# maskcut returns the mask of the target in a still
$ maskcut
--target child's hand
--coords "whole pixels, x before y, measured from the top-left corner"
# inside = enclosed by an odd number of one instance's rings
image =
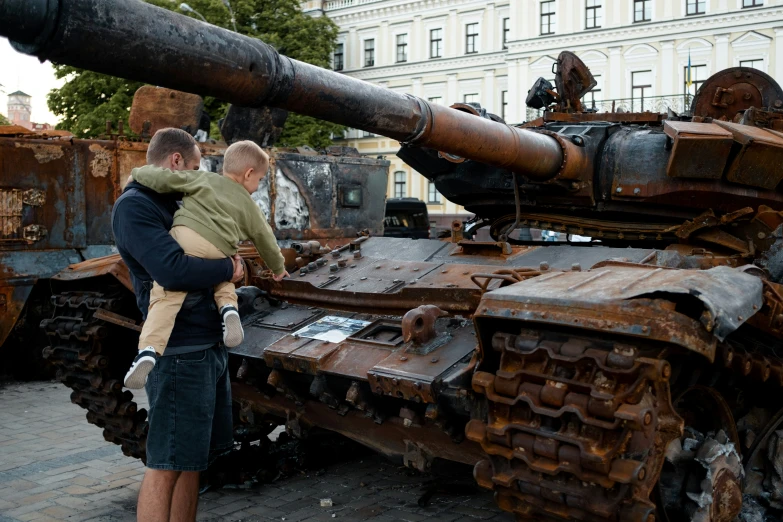
[[[286,277],[290,277],[290,274],[286,271],[285,271],[281,274],[277,275],[273,275],[272,277],[275,282],[279,282]]]

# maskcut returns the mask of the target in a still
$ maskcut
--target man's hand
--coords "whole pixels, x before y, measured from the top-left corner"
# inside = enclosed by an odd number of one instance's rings
[[[233,276],[230,282],[237,283],[244,280],[244,262],[242,258],[239,254],[235,254],[232,259],[234,266]]]
[[[286,277],[290,277],[290,274],[286,271],[285,270],[282,274],[276,275],[274,275],[274,273],[272,277],[275,282],[279,282]]]

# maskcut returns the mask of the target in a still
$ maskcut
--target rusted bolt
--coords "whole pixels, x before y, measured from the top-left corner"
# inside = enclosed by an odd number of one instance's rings
[[[329,268],[330,270],[330,272],[337,272],[338,270],[338,265],[336,264],[331,264]]]
[[[763,232],[758,232],[757,237],[762,240],[766,238],[766,234]]]
[[[571,267],[571,270],[574,271],[581,271],[581,264],[579,263],[573,263]]]
[[[380,269],[381,267],[381,265],[377,265],[376,264],[375,269]]]
[[[312,262],[307,265],[308,271],[313,271],[317,270],[318,266],[317,264],[318,263]]]
[[[549,270],[549,266],[548,262],[542,261],[544,262],[540,262],[539,266],[539,270],[541,271],[545,271]]]
[[[637,476],[638,480],[643,481],[646,476],[646,469],[644,468],[642,468],[639,472]]]
[[[401,356],[403,357],[400,357],[400,361],[406,361],[409,359],[405,356]]]
[[[353,258],[356,259],[360,259],[362,256],[361,251],[357,251],[359,250],[353,252]]]
[[[750,93],[746,93],[743,95],[743,99],[746,101],[750,100],[751,99],[751,95]]]
[[[743,320],[743,316],[740,315],[738,316],[737,317],[738,321],[743,321],[744,319]]]
[[[363,281],[367,279],[367,277],[361,277],[360,280]]]
[[[636,189],[635,187],[633,193],[636,195],[640,194],[641,191],[640,188],[637,187]]]
[[[434,357],[431,359],[431,363],[436,363],[440,360],[439,359],[438,357]]]
[[[441,273],[443,274],[447,273],[447,270],[442,270]]]
[[[322,258],[320,258],[316,260],[316,264],[320,267],[325,265],[326,263],[326,259]]]
[[[340,257],[340,253],[339,250],[333,250],[331,253],[331,254],[333,258],[337,258]]]
[[[399,270],[400,268],[399,266],[395,266],[394,265],[393,270]]]
[[[755,311],[756,310],[758,309],[758,306],[754,304],[752,307]]]
[[[642,328],[642,332],[646,333],[648,331],[648,327],[647,326],[643,326]]]
[[[644,425],[647,426],[651,424],[652,420],[652,416],[651,412],[647,412],[644,417]]]
[[[307,274],[308,272],[306,268],[301,268],[300,271],[299,275],[302,276],[308,275]]]
[[[671,369],[670,365],[666,364],[663,368],[662,371],[663,377],[667,379],[671,376]]]
[[[616,189],[616,193],[622,193],[622,187],[617,187]]]
[[[345,259],[339,259],[337,265],[341,268],[345,268],[347,265],[347,260]]]

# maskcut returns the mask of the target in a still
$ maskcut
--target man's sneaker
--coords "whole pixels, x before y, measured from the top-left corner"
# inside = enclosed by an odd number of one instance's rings
[[[158,355],[151,346],[139,351],[124,379],[124,386],[130,389],[139,389],[144,387],[148,376],[156,363]]]
[[[225,305],[220,311],[222,316],[223,326],[223,342],[228,347],[235,347],[241,344],[244,339],[244,333],[239,314],[236,308],[230,305]]]

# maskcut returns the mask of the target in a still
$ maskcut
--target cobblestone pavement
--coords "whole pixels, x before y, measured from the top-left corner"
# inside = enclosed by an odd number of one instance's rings
[[[135,503],[144,468],[140,461],[123,456],[118,446],[105,442],[99,428],[88,424],[84,417],[85,411],[70,402],[70,390],[55,381],[0,385],[0,522],[101,521],[122,522],[135,520]],[[200,497],[198,521],[262,521],[273,520],[290,522],[332,520],[352,521],[369,520],[376,522],[435,520],[447,522],[489,520],[510,522],[512,518],[496,509],[490,493],[484,491],[468,496],[436,494],[424,509],[417,505],[423,485],[432,481],[432,476],[412,476],[380,457],[375,455],[328,467],[324,473],[294,476],[254,489],[224,489],[208,492]],[[320,507],[320,499],[332,499],[333,507]],[[138,405],[146,407],[143,395]]]

